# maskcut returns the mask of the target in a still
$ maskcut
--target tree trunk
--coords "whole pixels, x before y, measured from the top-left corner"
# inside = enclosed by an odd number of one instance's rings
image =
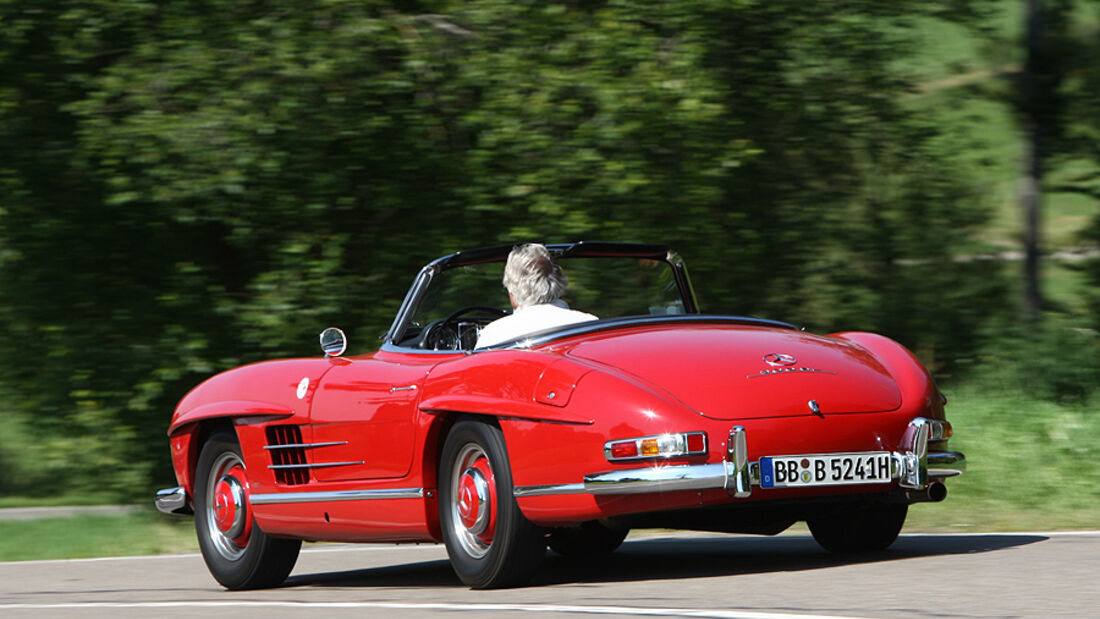
[[[1024,219],[1024,239],[1025,251],[1023,297],[1022,302],[1025,318],[1032,323],[1038,323],[1042,304],[1039,267],[1040,253],[1040,211],[1042,196],[1042,152],[1043,118],[1040,99],[1043,95],[1038,88],[1039,74],[1041,67],[1041,22],[1042,8],[1039,0],[1025,0],[1027,28],[1026,36],[1027,56],[1025,70],[1021,80],[1021,99],[1023,115],[1025,145],[1021,183],[1019,197]]]

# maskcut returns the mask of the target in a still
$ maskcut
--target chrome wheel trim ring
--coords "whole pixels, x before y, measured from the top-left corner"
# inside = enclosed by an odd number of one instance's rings
[[[481,559],[488,553],[492,543],[492,515],[495,508],[493,486],[495,482],[487,455],[479,445],[470,443],[463,446],[456,458],[449,483],[451,492],[450,505],[451,525],[455,540],[467,555],[476,559]],[[464,486],[467,491],[464,498],[463,492]]]
[[[243,461],[235,453],[227,452],[220,455],[211,466],[206,488],[206,528],[209,538],[218,554],[227,561],[238,561],[244,553],[246,546],[240,546],[233,540],[243,532],[250,516],[244,489],[240,481],[227,473],[235,468],[244,470]],[[235,510],[232,525],[224,532],[219,524],[217,499],[219,485],[228,478],[235,504],[239,496],[239,505],[234,505]]]

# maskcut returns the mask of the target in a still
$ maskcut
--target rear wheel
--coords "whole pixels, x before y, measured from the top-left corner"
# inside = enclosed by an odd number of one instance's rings
[[[556,528],[552,530],[548,538],[548,545],[553,551],[566,556],[579,556],[611,553],[620,546],[629,532],[628,528],[609,526],[600,521],[587,521],[577,526]]]
[[[248,485],[240,447],[234,432],[221,431],[212,435],[203,447],[197,463],[195,481],[195,523],[201,552],[210,572],[219,583],[229,589],[252,589],[276,586],[284,581],[295,564],[302,541],[269,537],[254,523],[248,496]]]
[[[492,425],[465,419],[454,426],[445,441],[440,462],[439,478],[440,512],[444,540],[453,569],[464,584],[477,589],[506,587],[525,584],[535,572],[545,555],[545,542],[542,530],[528,521],[519,509],[512,492],[513,484],[504,440],[500,429]]]
[[[895,541],[903,526],[907,513],[908,505],[896,503],[873,503],[851,510],[846,510],[824,517],[809,519],[807,523],[814,538],[823,548],[836,553],[850,553],[874,551],[885,549]]]

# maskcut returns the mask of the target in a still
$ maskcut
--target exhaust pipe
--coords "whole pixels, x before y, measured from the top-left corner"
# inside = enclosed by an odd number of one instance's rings
[[[933,481],[925,489],[913,489],[897,488],[892,495],[892,500],[905,503],[932,502],[939,502],[945,500],[947,493],[947,487],[942,481]]]
[[[945,484],[939,481],[935,481],[929,485],[926,492],[928,497],[928,500],[932,502],[939,502],[944,500],[947,495],[947,488]]]

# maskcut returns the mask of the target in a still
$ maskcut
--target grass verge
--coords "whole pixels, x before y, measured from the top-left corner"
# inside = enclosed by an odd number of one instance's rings
[[[192,518],[174,518],[151,512],[137,512],[114,515],[81,516],[24,521],[0,521],[0,561],[11,561],[84,558],[108,556],[126,556],[191,552],[197,552],[198,548]]]
[[[1021,394],[1015,385],[990,383],[981,385],[963,385],[947,390],[950,399],[946,414],[956,430],[950,446],[966,454],[969,466],[962,477],[948,481],[949,496],[942,504],[918,504],[911,509],[906,531],[1002,531],[1100,529],[1100,471],[1092,464],[1100,453],[1096,440],[1100,433],[1100,414],[1096,413],[1098,401],[1062,404],[1031,398]]]

